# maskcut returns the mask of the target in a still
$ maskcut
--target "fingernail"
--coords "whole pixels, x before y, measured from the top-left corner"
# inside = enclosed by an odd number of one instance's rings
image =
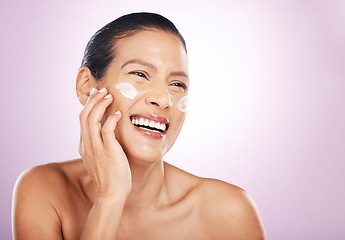
[[[90,96],[92,96],[96,91],[95,87],[94,89],[93,87],[90,93]]]
[[[109,94],[104,97],[105,99],[113,97],[110,95],[112,94]]]
[[[120,111],[116,111],[115,113],[116,115],[120,115],[122,113]]]
[[[99,92],[102,93],[106,91],[106,87],[105,89],[104,87],[100,89]]]

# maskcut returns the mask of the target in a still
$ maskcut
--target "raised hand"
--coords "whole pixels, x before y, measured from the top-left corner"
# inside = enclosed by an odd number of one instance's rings
[[[115,131],[116,126],[121,117],[121,113],[118,111],[115,113],[108,116],[103,126],[101,124],[101,120],[107,107],[112,103],[113,99],[112,94],[107,94],[107,90],[103,88],[98,91],[94,88],[91,92],[88,100],[84,108],[80,114],[81,136],[80,141],[79,152],[83,160],[84,165],[96,186],[97,194],[96,198],[113,197],[122,197],[127,198],[127,196],[131,190],[131,173],[127,158],[119,142],[116,140]]]

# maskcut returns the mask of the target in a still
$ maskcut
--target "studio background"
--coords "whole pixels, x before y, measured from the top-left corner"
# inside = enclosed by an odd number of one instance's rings
[[[75,79],[87,41],[103,25],[124,14],[137,11],[158,12],[173,21],[186,39],[189,57],[191,85],[187,119],[177,142],[167,155],[165,160],[196,175],[220,179],[237,185],[248,191],[256,201],[269,239],[285,240],[319,239],[336,240],[345,238],[345,162],[345,1],[338,0],[324,1],[247,1],[152,1],[93,1],[89,0],[67,1],[1,1],[0,19],[1,33],[0,43],[1,95],[1,140],[0,183],[1,201],[0,239],[11,239],[11,201],[14,184],[20,173],[35,165],[78,158],[79,130],[78,115],[82,108],[75,94]]]

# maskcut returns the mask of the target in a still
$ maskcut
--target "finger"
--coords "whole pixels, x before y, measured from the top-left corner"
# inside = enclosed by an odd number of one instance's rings
[[[101,144],[103,147],[103,141],[101,131],[102,126],[101,125],[101,120],[103,117],[108,106],[112,103],[113,99],[111,95],[112,94],[108,94],[95,105],[89,116],[89,120],[88,121],[91,140],[93,141],[93,146],[96,147]]]
[[[106,92],[106,88],[102,88],[98,93],[96,89],[92,89],[92,90],[87,103],[84,108],[81,112],[79,117],[80,119],[81,135],[82,140],[83,138],[83,142],[84,152],[92,149],[92,144],[89,127],[89,116],[92,110],[99,100],[103,98]]]
[[[116,141],[115,132],[115,131],[117,124],[121,117],[121,113],[122,112],[118,111],[113,114],[112,114],[108,117],[101,130],[102,135],[105,148],[114,146],[114,141]]]
[[[107,94],[107,89],[105,88],[103,88],[98,91],[96,90],[98,89],[93,88],[91,91],[90,95],[84,108],[83,111],[87,116],[91,113],[96,104]]]
[[[91,90],[88,98],[85,104],[85,105],[89,102],[91,98],[94,94],[95,92],[96,94],[97,90],[96,88],[92,88],[92,90]]]

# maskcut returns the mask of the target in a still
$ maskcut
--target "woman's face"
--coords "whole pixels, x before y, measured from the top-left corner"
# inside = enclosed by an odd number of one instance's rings
[[[122,116],[116,128],[115,133],[117,139],[130,159],[150,162],[159,160],[171,147],[175,141],[182,127],[186,115],[187,95],[189,84],[187,55],[181,40],[175,35],[161,31],[144,30],[125,38],[118,40],[116,44],[116,56],[110,65],[105,76],[100,83],[99,87],[106,87],[113,97],[113,101],[106,111],[103,120],[120,109]]]

